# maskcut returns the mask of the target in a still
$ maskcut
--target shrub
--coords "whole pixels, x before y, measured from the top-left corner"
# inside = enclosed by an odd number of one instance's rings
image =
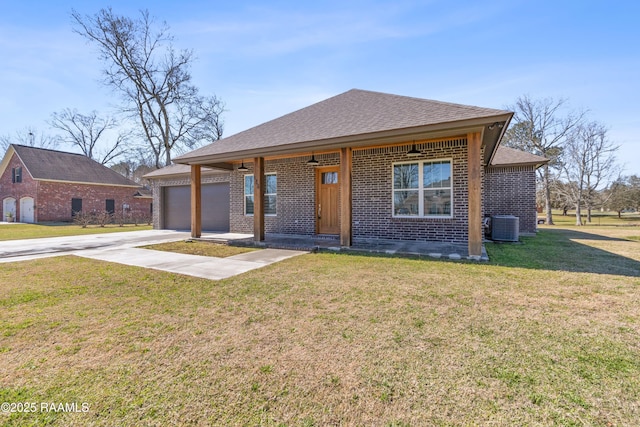
[[[74,212],[73,221],[74,224],[79,225],[83,228],[85,228],[93,222],[93,215],[90,213],[86,213],[81,211],[79,212]]]

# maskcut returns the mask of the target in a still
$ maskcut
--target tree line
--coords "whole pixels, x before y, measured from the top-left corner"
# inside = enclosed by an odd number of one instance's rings
[[[83,112],[68,108],[53,113],[47,123],[58,133],[51,137],[31,128],[0,137],[0,143],[5,149],[12,143],[55,149],[63,145],[77,148],[86,156],[106,165],[110,165],[124,175],[134,179],[150,170],[170,165],[174,155],[220,139],[224,128],[222,117],[224,103],[214,95],[201,95],[198,87],[193,84],[190,70],[195,58],[192,50],[174,48],[173,39],[166,22],[158,23],[145,9],[135,18],[119,15],[110,8],[104,8],[94,15],[84,15],[72,10],[73,31],[95,47],[102,62],[102,83],[121,99],[113,114],[101,114],[95,111]],[[129,122],[129,127],[121,125]]]
[[[102,62],[103,84],[119,96],[121,102],[112,115],[104,115],[94,111],[83,113],[69,107],[52,114],[48,124],[59,133],[55,136],[45,135],[32,128],[1,137],[0,144],[6,148],[13,141],[20,144],[51,148],[65,145],[74,147],[90,158],[107,165],[129,178],[139,181],[143,175],[151,170],[171,164],[174,155],[220,139],[223,133],[224,103],[215,96],[204,96],[192,82],[190,69],[195,59],[193,51],[175,49],[167,22],[157,23],[145,9],[135,18],[115,14],[111,8],[104,8],[94,15],[84,15],[72,10],[73,31],[95,47]],[[589,222],[593,208],[606,207],[618,211],[640,208],[640,178],[636,176],[622,176],[622,169],[615,156],[618,146],[609,139],[607,126],[597,121],[590,120],[586,111],[565,111],[567,100],[550,98],[536,99],[524,94],[507,108],[515,113],[503,139],[503,144],[545,157],[550,161],[538,170],[539,198],[544,207],[547,224],[553,224],[552,208],[561,208],[566,212],[570,207],[576,210],[576,224],[582,225],[582,208],[586,211]],[[131,123],[129,128],[122,126],[122,122]]]
[[[552,98],[534,99],[527,95],[523,95],[507,108],[514,112],[512,123],[505,133],[502,144],[548,158],[548,162],[538,169],[538,202],[544,206],[545,223],[553,225],[552,209],[562,209],[565,216],[569,209],[575,210],[576,225],[583,225],[583,209],[586,214],[586,221],[591,222],[593,209],[602,208],[614,210],[620,215],[625,210],[640,210],[640,179],[636,176],[622,176],[623,168],[615,156],[619,146],[608,137],[608,129],[603,123],[589,118],[586,111],[565,111],[567,101],[563,99],[556,100]]]

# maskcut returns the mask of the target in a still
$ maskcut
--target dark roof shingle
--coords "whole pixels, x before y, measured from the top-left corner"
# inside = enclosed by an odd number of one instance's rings
[[[506,111],[375,92],[354,89],[220,140],[179,157],[175,160],[184,162],[197,157],[212,156],[240,151],[279,147],[297,143],[327,140],[401,129],[406,129],[459,121],[508,115],[512,113]]]
[[[491,164],[493,166],[520,165],[526,165],[531,164],[540,165],[549,161],[546,158],[541,156],[535,155],[531,153],[508,147],[500,145],[497,149]]]
[[[15,151],[32,177],[37,180],[50,180],[97,184],[138,187],[139,185],[107,167],[83,155],[79,154],[12,144]]]

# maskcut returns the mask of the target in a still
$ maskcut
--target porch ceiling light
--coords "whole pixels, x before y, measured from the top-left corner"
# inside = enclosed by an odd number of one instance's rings
[[[312,153],[312,158],[306,162],[308,163],[306,164],[310,165],[315,166],[319,164],[319,161],[315,159],[315,155],[313,154]]]
[[[241,166],[236,170],[240,171],[248,171],[249,169],[245,166],[243,160]]]
[[[407,156],[412,157],[420,156],[422,154],[421,151],[416,148],[416,144],[413,144],[411,149],[407,152]]]

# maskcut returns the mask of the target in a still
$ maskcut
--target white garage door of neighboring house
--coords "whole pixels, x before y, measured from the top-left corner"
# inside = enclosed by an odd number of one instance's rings
[[[20,222],[25,223],[34,223],[34,199],[31,197],[24,197],[20,199]]]
[[[0,220],[6,221],[7,219],[7,215],[10,213],[15,220],[16,210],[16,201],[13,197],[8,197],[3,200],[3,208],[2,219]]]
[[[218,183],[214,184],[202,184],[202,229],[208,231],[229,231],[229,213],[230,209],[229,188],[229,183]],[[162,228],[166,229],[185,230],[189,230],[191,218],[190,186],[169,186],[163,188],[163,223]]]

